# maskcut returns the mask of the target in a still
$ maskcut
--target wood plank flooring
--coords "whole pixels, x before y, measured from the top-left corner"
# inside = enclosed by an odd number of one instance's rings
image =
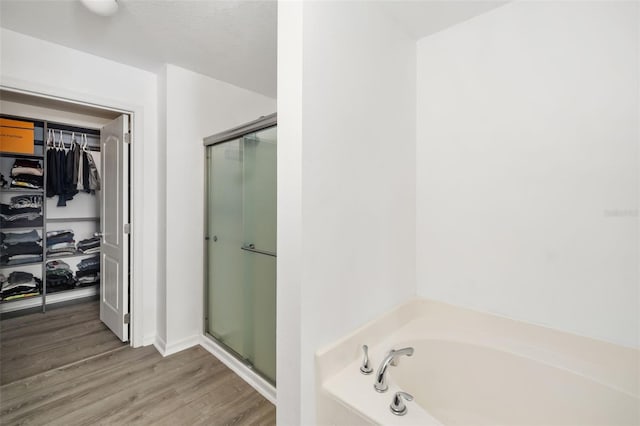
[[[125,346],[99,319],[99,302],[92,301],[49,310],[45,313],[37,313],[6,319],[0,321],[0,386],[75,362]]]
[[[76,318],[71,324],[83,323],[81,316],[96,316],[97,307],[80,306],[51,311],[52,317],[45,322],[39,321],[31,315],[2,321],[0,344],[3,383],[0,387],[0,423],[4,425],[23,424],[44,425],[143,424],[178,425],[205,424],[210,425],[275,424],[275,407],[209,353],[200,347],[195,347],[164,358],[153,347],[133,348],[120,344],[109,346],[106,340],[95,337],[97,327],[87,325],[74,331],[75,338],[66,339],[70,345],[82,354],[82,358],[75,359],[56,341],[65,337],[56,333],[55,320],[67,325],[64,319]],[[41,357],[30,358],[39,368],[32,369],[19,359],[19,353],[28,353],[28,345],[35,347]],[[56,337],[45,341],[36,338],[38,332],[30,329],[42,326]],[[24,366],[30,375],[11,373],[17,365]],[[86,336],[86,344],[102,348],[99,353],[92,352],[83,342],[80,336]],[[61,357],[65,363],[60,365],[51,351],[62,350]],[[21,334],[17,331],[18,323],[25,333]]]

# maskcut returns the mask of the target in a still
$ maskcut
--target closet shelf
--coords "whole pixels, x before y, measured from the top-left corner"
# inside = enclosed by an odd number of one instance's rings
[[[12,153],[10,152],[0,152],[0,157],[20,158],[29,159],[43,159],[44,157],[43,155],[37,154]]]
[[[43,194],[45,190],[41,189],[21,188],[9,187],[11,188],[1,188],[2,193],[3,192],[7,192],[26,193]]]
[[[73,292],[84,289],[93,287],[99,285],[99,283],[94,283],[96,284],[93,284],[81,287],[78,287],[67,289],[55,291],[52,292],[50,289],[47,289],[47,296],[55,295],[63,293]]]
[[[46,260],[47,261],[52,260],[56,260],[68,258],[87,256],[93,256],[101,254],[99,253],[101,252],[89,253],[85,253],[78,251],[74,253],[65,254],[57,256],[55,255],[47,255]],[[40,263],[42,262],[37,262]]]
[[[1,300],[0,303],[4,304],[6,303],[10,303],[24,300],[29,299],[37,298],[38,297],[42,297],[42,294],[39,294],[35,295],[17,298],[9,300]]]
[[[17,264],[0,264],[0,269],[16,268],[33,265],[38,265],[42,264],[42,259],[38,261],[29,262]]]
[[[52,223],[65,222],[74,221],[72,222],[84,221],[95,222],[100,221],[100,217],[66,217],[64,218],[47,218],[46,221]]]
[[[44,228],[41,226],[24,226],[20,227],[4,227],[2,228],[2,232],[13,231],[17,231],[32,230],[30,229],[37,230],[41,230]]]

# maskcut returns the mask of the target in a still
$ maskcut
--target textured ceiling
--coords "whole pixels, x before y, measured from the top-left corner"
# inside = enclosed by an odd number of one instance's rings
[[[119,6],[117,13],[111,17],[101,17],[90,12],[78,1],[1,0],[0,5],[0,25],[8,29],[154,72],[165,63],[170,63],[276,98],[277,3],[273,1],[218,1],[118,0]]]
[[[250,90],[275,98],[277,94],[277,4],[275,0],[248,1],[244,0],[118,0],[119,8],[113,17],[101,17],[89,12],[78,0],[0,0],[0,25],[8,29],[154,72],[165,63],[171,63]],[[506,1],[462,0],[374,0],[381,10],[416,39],[429,35],[507,3]]]

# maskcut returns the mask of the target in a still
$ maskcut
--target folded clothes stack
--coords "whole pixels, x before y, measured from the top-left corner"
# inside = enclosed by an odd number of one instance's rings
[[[100,237],[92,237],[92,238],[81,240],[77,245],[77,250],[85,254],[99,253],[100,249],[100,241],[101,241]]]
[[[70,267],[67,263],[60,260],[53,260],[46,263],[46,273],[47,293],[51,293],[76,288],[76,281],[73,273]]]
[[[4,233],[0,232],[0,265],[4,266],[9,265],[16,265],[34,262],[38,262],[42,261],[42,246],[40,243],[41,239],[36,229],[31,231],[22,233]]]
[[[41,238],[39,234],[36,230],[32,230],[27,232],[12,232],[10,233],[0,232],[0,245],[8,244],[8,245],[20,243],[31,242],[40,242]]]
[[[94,257],[83,259],[77,266],[78,271],[76,272],[77,286],[81,287],[95,284],[99,283],[100,279],[100,256],[92,256]]]
[[[0,300],[6,301],[40,294],[42,284],[41,280],[33,276],[31,273],[19,271],[14,271],[7,277],[0,273]]]
[[[0,226],[1,228],[34,227],[42,226],[43,222],[42,215],[42,207],[19,207],[13,204],[8,204],[0,203]]]
[[[14,209],[19,208],[31,207],[34,208],[41,208],[43,201],[43,195],[32,195],[24,194],[22,195],[18,195],[11,198],[10,203],[10,207]]]
[[[11,175],[12,179],[11,183],[11,187],[35,189],[43,189],[43,170],[40,162],[36,160],[16,159],[11,170]]]
[[[64,230],[48,231],[46,243],[47,247],[47,256],[57,256],[75,254],[76,250],[74,236],[74,231],[66,229]]]

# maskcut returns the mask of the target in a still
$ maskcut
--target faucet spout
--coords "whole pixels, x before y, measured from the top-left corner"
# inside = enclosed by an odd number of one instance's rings
[[[376,380],[374,384],[375,390],[379,392],[386,392],[388,388],[386,374],[389,365],[396,365],[397,359],[402,356],[412,356],[415,350],[411,347],[408,347],[397,350],[391,350],[386,356],[383,360],[378,369],[376,375]]]

